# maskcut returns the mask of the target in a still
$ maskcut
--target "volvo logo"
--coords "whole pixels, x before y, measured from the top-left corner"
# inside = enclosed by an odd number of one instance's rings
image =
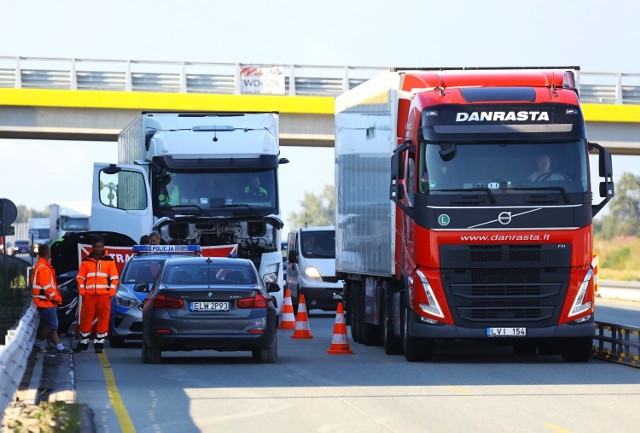
[[[507,225],[510,224],[511,220],[511,212],[501,212],[498,216],[498,222],[503,225]]]

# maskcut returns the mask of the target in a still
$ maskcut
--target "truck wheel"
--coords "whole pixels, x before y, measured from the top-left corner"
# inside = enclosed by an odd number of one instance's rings
[[[350,298],[349,301],[350,307],[349,311],[350,313],[351,331],[352,339],[356,342],[360,343],[362,341],[361,338],[362,333],[361,332],[360,312],[359,293],[359,289],[358,284],[354,283],[350,283],[349,294]]]
[[[380,333],[381,333],[379,325],[370,324],[365,322],[363,325],[363,330],[362,334],[363,340],[363,344],[367,346],[377,346],[381,344]],[[364,323],[364,317],[363,320]]]
[[[409,335],[409,318],[411,313],[406,306],[403,310],[403,323],[402,342],[403,350],[406,360],[410,362],[419,362],[431,360],[434,352],[434,341],[430,339],[425,339],[414,337]]]
[[[391,316],[385,314],[385,317],[382,318],[382,344],[384,347],[384,352],[388,355],[402,355],[402,340],[396,336],[393,332],[393,328],[391,325]]]
[[[398,355],[403,353],[403,348],[401,339],[396,336],[393,329],[392,322],[393,315],[391,309],[391,304],[388,300],[387,294],[383,292],[383,297],[381,309],[382,313],[381,324],[382,322],[382,338],[385,354],[390,355]]]
[[[565,362],[588,362],[592,353],[593,337],[575,337],[573,338],[568,338],[562,346],[561,355]]]
[[[358,341],[367,346],[372,346],[380,344],[379,338],[380,332],[378,325],[370,324],[366,323],[365,318],[365,311],[366,307],[365,302],[365,291],[361,284],[359,284],[357,290],[358,301],[356,305],[357,313],[357,323]]]

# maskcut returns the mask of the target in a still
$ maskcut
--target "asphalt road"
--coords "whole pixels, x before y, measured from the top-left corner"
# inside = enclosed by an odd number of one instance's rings
[[[350,342],[354,355],[328,355],[335,318],[334,314],[312,314],[309,321],[313,340],[290,339],[292,331],[279,331],[279,363],[274,365],[255,364],[248,353],[184,352],[164,354],[160,365],[141,364],[140,344],[120,349],[107,349],[101,356],[88,352],[73,356],[78,401],[91,405],[98,432],[259,432],[396,432],[400,433],[417,432],[595,432],[610,431],[623,432],[636,432],[640,419],[637,403],[640,398],[640,376],[637,369],[595,360],[579,364],[564,363],[559,356],[515,356],[510,347],[463,343],[438,344],[435,360],[429,363],[407,363],[403,356],[386,356],[381,347],[367,347]]]

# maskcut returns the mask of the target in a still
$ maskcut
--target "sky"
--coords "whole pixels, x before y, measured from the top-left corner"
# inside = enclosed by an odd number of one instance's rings
[[[429,0],[324,0],[318,3],[289,0],[258,1],[254,0],[112,0],[105,2],[90,0],[0,0],[0,56],[135,60],[225,62],[345,66],[506,66],[579,65],[583,71],[640,73],[640,59],[635,51],[640,39],[640,3],[636,0],[564,0],[451,0],[444,2]],[[115,143],[68,142],[0,139],[0,196],[40,211],[58,200],[90,200],[92,162],[116,162],[118,149]],[[298,211],[305,192],[320,194],[326,184],[334,185],[333,148],[309,148],[283,147],[280,153],[291,161],[280,170],[282,217]],[[640,176],[640,157],[614,157],[614,179],[626,171]]]

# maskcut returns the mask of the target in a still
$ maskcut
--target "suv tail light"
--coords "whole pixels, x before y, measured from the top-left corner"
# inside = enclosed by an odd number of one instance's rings
[[[183,308],[184,304],[184,300],[169,297],[163,294],[159,294],[153,301],[153,307],[163,309],[179,309]]]
[[[238,299],[236,303],[237,308],[241,309],[256,308],[266,308],[268,301],[266,297],[262,293],[256,292],[255,296],[246,298]]]

